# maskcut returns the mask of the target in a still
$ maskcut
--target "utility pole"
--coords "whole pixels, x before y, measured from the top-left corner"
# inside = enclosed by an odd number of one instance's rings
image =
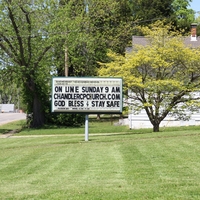
[[[65,50],[65,77],[68,77],[68,70],[69,72],[68,65],[68,50],[66,45]]]

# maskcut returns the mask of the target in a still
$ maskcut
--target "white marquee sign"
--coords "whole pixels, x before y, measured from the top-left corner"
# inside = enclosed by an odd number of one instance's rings
[[[122,78],[90,78],[60,77],[54,77],[52,80],[52,112],[85,113],[122,113],[122,106],[123,108],[122,101],[123,100],[122,93]]]

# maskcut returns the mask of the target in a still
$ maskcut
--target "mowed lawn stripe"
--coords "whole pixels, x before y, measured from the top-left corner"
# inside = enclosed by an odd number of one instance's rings
[[[166,197],[164,199],[187,199],[186,195],[191,194],[192,199],[196,199],[200,198],[200,171],[199,173],[200,160],[199,136],[193,137],[167,138],[162,138],[155,140],[150,143],[147,141],[137,144],[137,148],[141,154],[141,158],[146,159],[146,163],[144,166],[140,166],[141,169],[144,168],[144,172],[142,174],[140,169],[139,181],[143,181],[142,187],[146,193],[145,196],[151,199],[156,196],[163,200],[163,193]],[[148,192],[146,188],[151,188]],[[138,162],[141,164],[141,160]],[[149,187],[150,183],[151,187]]]
[[[104,148],[102,150],[102,143],[96,144],[89,143],[65,144],[53,144],[48,146],[44,144],[40,145],[36,143],[35,146],[27,146],[27,143],[32,143],[28,139],[26,143],[24,138],[24,142],[19,147],[12,144],[12,148],[8,148],[4,151],[5,155],[9,152],[10,159],[6,161],[6,156],[1,156],[0,173],[3,190],[0,191],[4,191],[4,195],[8,196],[12,195],[16,197],[21,194],[21,191],[29,191],[30,195],[36,195],[37,191],[42,194],[48,191],[54,191],[59,185],[59,189],[64,190],[73,190],[75,187],[79,191],[83,190],[85,185],[88,187],[102,188],[117,187],[115,188],[121,187],[122,183],[127,181],[122,180],[124,171],[123,166],[123,161],[119,159],[120,153],[116,145],[110,145],[110,143],[104,144]]]
[[[180,132],[178,137],[162,137],[162,132],[158,137],[142,139],[145,135],[141,135],[141,140],[139,140],[140,135],[138,135],[136,140],[133,135],[93,136],[89,142],[84,142],[82,137],[65,137],[23,138],[9,138],[0,140],[0,199],[110,199],[200,199],[200,151],[199,144],[200,140],[199,135],[189,135],[181,137]]]

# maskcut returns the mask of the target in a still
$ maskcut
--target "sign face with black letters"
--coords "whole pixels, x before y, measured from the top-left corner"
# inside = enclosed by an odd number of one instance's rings
[[[80,113],[89,113],[87,114],[97,113],[95,114],[102,113],[118,114],[122,113],[123,102],[122,87],[122,78],[99,78],[101,77],[96,78],[80,77],[81,78],[75,77],[52,77],[52,112],[57,112]]]

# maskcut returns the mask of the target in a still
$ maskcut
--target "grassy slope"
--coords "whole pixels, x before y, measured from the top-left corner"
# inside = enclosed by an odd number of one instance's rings
[[[89,142],[84,142],[83,135],[66,135],[50,137],[17,137],[4,139],[0,139],[0,199],[61,199],[101,199],[105,200],[118,199],[190,199],[200,199],[200,136],[200,132],[197,127],[189,127],[184,129],[163,131],[160,133],[146,133],[140,134],[132,132],[126,134],[92,135]]]

